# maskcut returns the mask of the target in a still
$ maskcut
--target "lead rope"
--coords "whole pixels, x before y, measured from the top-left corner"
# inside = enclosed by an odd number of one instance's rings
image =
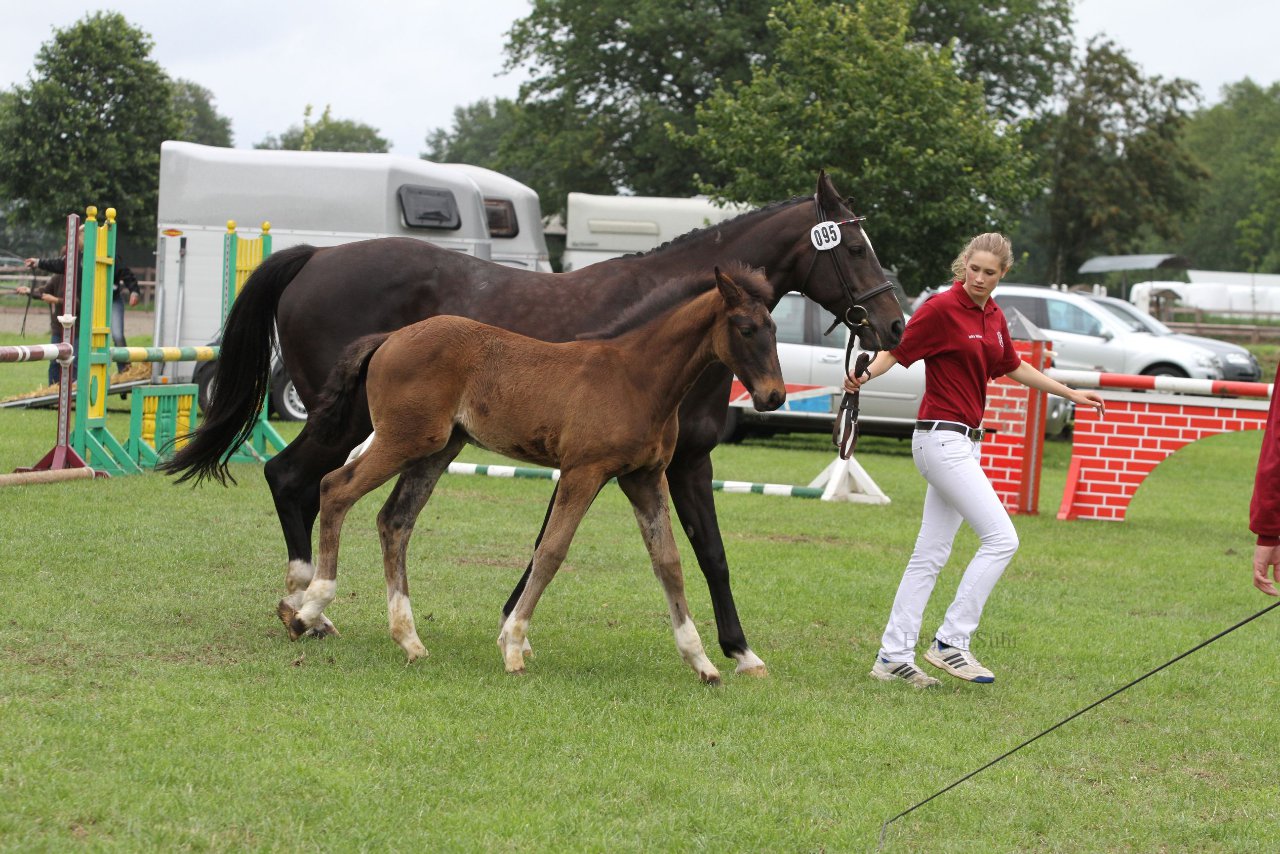
[[[859,433],[858,420],[860,391],[844,392],[833,426],[832,439],[841,460],[848,460],[855,450]],[[872,356],[867,352],[863,352],[857,357],[855,372],[851,375],[856,378],[866,372]],[[849,364],[855,337],[851,330],[846,347],[845,366],[846,375],[849,375]]]
[[[881,826],[877,851],[883,848],[888,825],[901,818],[1011,755],[1026,746],[1140,682],[1221,638],[1272,610],[1280,606],[1280,602],[1276,602],[1219,633],[1089,705],[1085,707],[1026,741],[959,779],[922,801],[887,820]]]

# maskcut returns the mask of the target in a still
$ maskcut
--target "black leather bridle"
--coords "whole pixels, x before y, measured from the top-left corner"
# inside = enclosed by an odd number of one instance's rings
[[[832,250],[820,250],[815,246],[814,255],[801,288],[804,294],[819,257],[828,253],[849,306],[845,311],[845,318],[837,317],[824,334],[829,334],[841,322],[849,328],[845,357],[845,374],[849,374],[854,342],[860,327],[871,328],[868,313],[863,303],[893,289],[893,283],[888,280],[860,295],[856,294]],[[857,418],[859,405],[859,391],[844,393],[833,424],[832,439],[841,459],[848,460],[855,448],[858,436]],[[855,376],[860,376],[867,368],[875,354],[864,352],[857,359]],[[816,192],[814,205],[818,223],[828,222],[828,218]],[[855,224],[865,221],[866,216],[855,216],[849,219],[838,221],[834,225]],[[878,346],[879,335],[872,329]],[[855,321],[854,310],[860,314]]]

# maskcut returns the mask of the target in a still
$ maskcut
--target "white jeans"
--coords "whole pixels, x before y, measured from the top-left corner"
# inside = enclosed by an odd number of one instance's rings
[[[913,662],[925,608],[939,573],[948,560],[961,521],[967,522],[981,540],[979,549],[964,572],[955,596],[935,637],[952,646],[968,650],[971,638],[978,625],[985,602],[1019,546],[1017,531],[980,465],[980,444],[955,431],[914,432],[911,445],[916,466],[928,483],[919,535],[895,597],[890,618],[882,638],[881,657],[890,662]]]

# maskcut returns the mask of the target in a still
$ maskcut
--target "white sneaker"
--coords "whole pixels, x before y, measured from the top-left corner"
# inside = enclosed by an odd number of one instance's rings
[[[923,656],[928,663],[958,678],[975,683],[991,683],[995,681],[994,674],[977,660],[970,651],[951,646],[944,649],[939,647],[939,642],[935,639]]]
[[[917,688],[924,688],[940,685],[941,681],[928,675],[910,662],[896,663],[888,662],[878,657],[869,675],[878,680],[887,682],[901,680]]]

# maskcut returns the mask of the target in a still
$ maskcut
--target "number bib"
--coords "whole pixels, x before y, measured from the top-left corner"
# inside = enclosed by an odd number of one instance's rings
[[[825,221],[813,226],[810,233],[812,243],[817,250],[823,251],[832,249],[839,245],[843,238],[838,224],[834,221]]]

